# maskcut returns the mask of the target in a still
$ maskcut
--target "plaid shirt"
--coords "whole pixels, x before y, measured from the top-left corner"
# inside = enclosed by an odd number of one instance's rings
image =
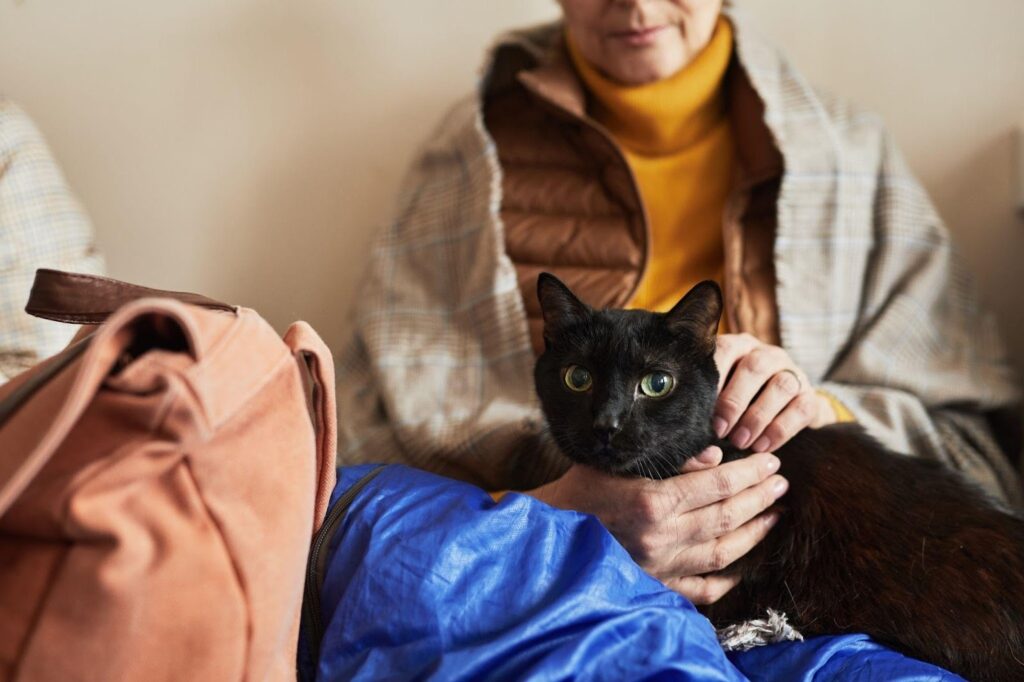
[[[104,264],[96,249],[90,223],[68,188],[40,133],[24,112],[12,103],[0,98],[0,383],[40,360],[60,350],[76,331],[73,326],[32,318],[24,310],[36,268],[45,267],[89,273],[101,273]]]
[[[814,90],[773,47],[764,42],[739,14],[732,13],[738,58],[765,104],[765,120],[785,160],[774,252],[781,343],[816,385],[838,397],[869,431],[893,449],[943,461],[961,470],[998,497],[1020,503],[1020,483],[995,439],[985,413],[1015,407],[1019,396],[992,318],[977,305],[972,285],[954,255],[947,229],[877,118]],[[340,462],[398,461],[469,480],[491,489],[532,487],[559,474],[567,465],[545,432],[532,384],[533,357],[514,266],[505,251],[501,219],[501,173],[494,144],[483,126],[479,93],[457,104],[425,146],[406,177],[393,221],[378,235],[351,322],[352,337],[339,360]],[[509,44],[540,58],[551,30],[515,32],[499,39],[491,58]]]

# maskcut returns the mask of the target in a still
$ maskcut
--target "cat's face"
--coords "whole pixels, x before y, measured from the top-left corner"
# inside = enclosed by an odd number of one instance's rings
[[[661,478],[676,474],[685,460],[700,453],[712,440],[711,419],[717,391],[718,374],[714,361],[715,336],[722,306],[720,289],[712,281],[699,284],[666,315],[633,310],[593,310],[581,302],[555,277],[546,273],[538,280],[538,292],[544,316],[545,350],[535,365],[535,384],[552,435],[563,452],[574,461],[617,474]]]

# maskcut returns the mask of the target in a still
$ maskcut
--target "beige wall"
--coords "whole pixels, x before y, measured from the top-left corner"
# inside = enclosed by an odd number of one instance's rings
[[[26,106],[49,138],[72,183],[93,218],[114,275],[148,284],[200,291],[258,308],[278,326],[298,317],[308,319],[336,346],[371,233],[386,219],[402,167],[451,99],[472,87],[482,50],[498,29],[555,16],[555,0],[391,0],[247,0],[148,2],[120,0],[0,0],[0,90]],[[883,114],[956,233],[1010,339],[1018,364],[1024,367],[1024,321],[1019,296],[1024,286],[1024,221],[1013,211],[1011,132],[1024,115],[1024,1],[988,0],[971,4],[949,0],[747,0],[743,3],[787,50],[812,81],[856,99]]]

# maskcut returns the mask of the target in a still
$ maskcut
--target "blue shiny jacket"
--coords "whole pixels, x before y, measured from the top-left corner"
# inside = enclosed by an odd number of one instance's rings
[[[747,652],[726,654],[719,646],[712,626],[689,602],[643,572],[594,517],[552,508],[525,495],[509,494],[496,504],[484,490],[405,467],[368,465],[341,469],[330,512],[310,558],[299,669],[305,679],[562,680],[776,680],[788,682],[804,680],[960,680],[958,676],[888,650],[862,635],[837,636],[760,647]]]

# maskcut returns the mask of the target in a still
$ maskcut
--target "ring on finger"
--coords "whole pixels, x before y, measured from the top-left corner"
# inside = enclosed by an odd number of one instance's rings
[[[787,368],[780,371],[779,373],[787,373],[791,375],[797,382],[798,387],[796,393],[801,393],[803,389],[803,383],[800,377],[797,372],[791,369]]]

